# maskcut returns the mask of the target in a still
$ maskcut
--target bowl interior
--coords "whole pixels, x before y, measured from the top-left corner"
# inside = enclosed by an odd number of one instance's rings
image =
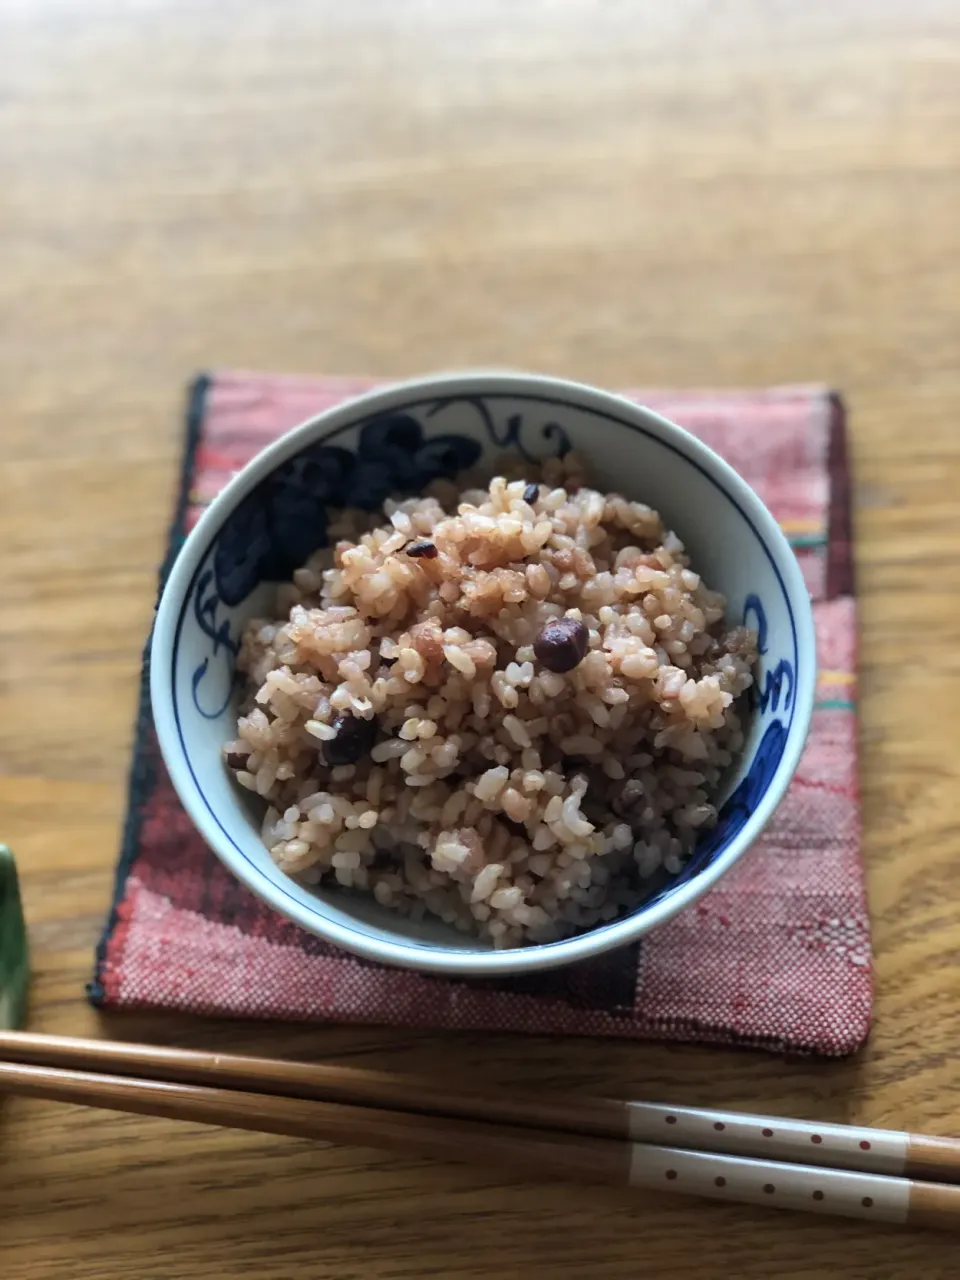
[[[703,836],[686,866],[633,913],[656,924],[689,899],[693,881],[737,856],[742,834],[761,804],[785,756],[805,735],[813,684],[813,655],[804,631],[809,610],[798,569],[786,543],[754,495],[704,447],[657,416],[583,389],[538,391],[489,378],[432,394],[401,388],[367,406],[366,398],[295,431],[274,446],[261,471],[215,504],[191,540],[192,553],[173,569],[157,630],[169,625],[169,648],[154,651],[154,662],[169,662],[169,703],[155,706],[164,749],[176,786],[202,831],[236,874],[299,923],[354,942],[486,953],[489,947],[437,921],[414,922],[397,916],[364,895],[303,887],[277,870],[259,838],[261,805],[235,785],[220,760],[221,745],[234,735],[237,698],[233,675],[239,637],[246,619],[269,612],[276,582],[288,579],[313,549],[326,543],[327,509],[348,504],[376,510],[390,492],[418,493],[433,478],[476,464],[489,469],[506,448],[533,459],[575,448],[589,459],[595,485],[656,507],[686,545],[694,568],[728,599],[727,620],[748,623],[761,633],[758,681],[747,745],[728,780],[718,825]],[[616,940],[624,920],[592,930]],[[568,942],[525,950],[549,951]]]

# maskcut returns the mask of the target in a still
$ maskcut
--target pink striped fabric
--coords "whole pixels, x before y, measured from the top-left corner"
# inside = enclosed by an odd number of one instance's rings
[[[178,1009],[185,1012],[299,1020],[372,1022],[411,1027],[449,1027],[728,1043],[801,1053],[839,1055],[853,1052],[868,1034],[872,1003],[871,958],[860,849],[855,702],[856,648],[844,415],[838,398],[821,388],[797,387],[744,392],[633,391],[627,394],[688,427],[728,459],[768,503],[793,544],[813,598],[821,669],[809,746],[786,799],[759,844],[706,898],[640,943],[586,964],[518,979],[462,982],[384,969],[311,938],[252,899],[208,851],[179,806],[160,759],[143,692],[116,895],[99,952],[90,996],[99,1006]],[[223,483],[260,448],[295,423],[374,384],[367,381],[227,373],[199,380],[194,389],[180,503],[170,554]]]

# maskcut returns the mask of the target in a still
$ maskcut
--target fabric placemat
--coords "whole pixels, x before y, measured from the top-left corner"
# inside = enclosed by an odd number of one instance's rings
[[[383,968],[314,939],[255,900],[206,847],[179,804],[161,760],[151,719],[144,667],[124,834],[113,902],[88,993],[98,1007],[165,1009],[211,1015],[724,1043],[795,1053],[846,1055],[862,1044],[868,1032],[872,1006],[871,956],[860,849],[855,702],[856,646],[845,420],[841,400],[823,387],[790,387],[740,392],[629,391],[629,397],[681,423],[723,455],[766,501],[794,546],[814,602],[820,669],[812,731],[800,768],[776,816],[755,848],[703,899],[636,944],[576,966],[510,979],[454,980]],[[377,384],[370,381],[225,372],[199,378],[191,389],[180,491],[161,582],[198,515],[229,477],[268,442],[311,415]]]

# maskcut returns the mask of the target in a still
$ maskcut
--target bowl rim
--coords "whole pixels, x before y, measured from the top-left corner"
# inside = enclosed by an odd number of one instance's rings
[[[374,962],[451,976],[476,977],[534,972],[583,960],[631,943],[672,918],[707,892],[757,840],[787,790],[807,739],[816,690],[816,647],[812,606],[800,566],[781,529],[761,499],[724,459],[682,426],[624,397],[583,383],[543,375],[493,370],[469,370],[411,378],[377,387],[314,415],[286,432],[254,456],[216,495],[185,539],[163,584],[150,642],[150,695],[158,742],[174,788],[195,827],[218,858],[260,900],[313,935]],[[196,575],[228,514],[271,472],[312,443],[414,397],[425,400],[432,396],[495,395],[557,399],[646,431],[697,468],[734,503],[753,530],[780,581],[793,628],[799,669],[783,755],[754,812],[716,858],[671,894],[621,919],[558,942],[495,951],[460,950],[437,944],[383,938],[324,917],[269,880],[224,830],[201,788],[185,751],[173,687],[173,667],[182,613]]]

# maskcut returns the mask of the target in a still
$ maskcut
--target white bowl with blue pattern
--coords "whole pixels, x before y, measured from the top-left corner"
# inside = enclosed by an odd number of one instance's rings
[[[187,539],[164,584],[150,650],[151,698],[160,747],[177,792],[198,830],[229,869],[262,900],[318,937],[376,961],[452,975],[487,975],[524,972],[567,964],[634,941],[699,898],[751,847],[780,801],[800,759],[812,712],[816,675],[815,637],[809,596],[796,559],[772,516],[755,493],[723,460],[682,428],[621,398],[583,385],[535,376],[491,372],[421,378],[359,397],[290,431],[250,462],[211,504]],[[257,799],[241,792],[222,762],[221,744],[235,736],[237,696],[234,669],[239,637],[247,619],[268,609],[274,583],[285,580],[326,538],[327,506],[357,505],[375,510],[390,492],[418,493],[431,480],[513,449],[534,458],[571,448],[588,457],[596,487],[654,506],[685,543],[696,571],[727,597],[729,622],[743,622],[759,630],[759,655],[755,705],[744,750],[729,779],[717,826],[704,833],[685,867],[628,916],[556,943],[497,951],[437,921],[412,922],[380,906],[370,896],[302,886],[278,870],[258,836],[261,815]]]

